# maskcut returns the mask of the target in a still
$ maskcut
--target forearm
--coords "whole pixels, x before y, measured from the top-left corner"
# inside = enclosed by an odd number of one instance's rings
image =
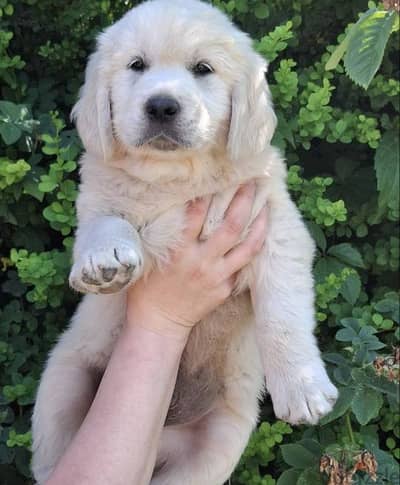
[[[89,484],[103,485],[149,484],[155,461],[159,438],[165,420],[175,383],[180,360],[186,339],[167,338],[142,326],[139,316],[131,316],[138,321],[131,322],[123,329],[106,370],[93,403],[79,431],[46,485],[84,485]],[[154,327],[158,326],[161,322],[154,322]]]

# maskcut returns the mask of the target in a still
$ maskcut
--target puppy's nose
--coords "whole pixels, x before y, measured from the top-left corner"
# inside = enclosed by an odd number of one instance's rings
[[[173,98],[168,96],[156,96],[149,98],[145,105],[145,110],[150,120],[154,121],[163,122],[173,121],[173,120],[180,111],[180,106],[178,102]]]

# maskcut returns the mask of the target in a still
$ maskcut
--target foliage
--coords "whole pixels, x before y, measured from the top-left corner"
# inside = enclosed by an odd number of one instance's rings
[[[275,420],[269,398],[263,402],[261,421],[230,483],[266,485],[321,484],[347,473],[354,484],[371,483],[376,459],[377,484],[398,484],[399,430],[398,400],[399,358],[399,300],[396,273],[399,268],[399,117],[398,14],[364,0],[345,1],[313,0],[217,0],[213,1],[255,39],[255,48],[271,62],[268,75],[279,123],[273,142],[284,151],[289,165],[288,185],[318,246],[315,263],[317,334],[329,372],[341,392],[333,412],[316,427],[291,427]],[[16,485],[31,483],[29,468],[30,444],[30,413],[38,380],[48,351],[66,324],[77,302],[67,286],[72,234],[76,223],[74,204],[77,187],[77,162],[81,148],[76,132],[68,119],[96,33],[136,3],[129,0],[98,0],[59,2],[52,0],[0,0],[0,224],[0,283],[1,287],[0,332],[0,483]]]
[[[361,15],[357,23],[349,28],[346,36],[333,53],[326,65],[327,70],[335,68],[342,57],[344,56],[344,64],[348,75],[354,82],[365,88],[368,87],[376,72],[381,64],[386,44],[391,33],[399,29],[399,21],[398,16],[394,10],[378,9],[371,1],[371,7],[368,11]]]

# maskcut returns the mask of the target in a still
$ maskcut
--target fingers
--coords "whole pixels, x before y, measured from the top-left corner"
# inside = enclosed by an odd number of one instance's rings
[[[187,223],[186,227],[184,231],[184,240],[189,241],[197,239],[200,234],[202,230],[205,219],[207,214],[211,199],[211,196],[207,196],[205,197],[199,198],[189,202],[186,209]]]
[[[232,274],[231,276],[224,281],[219,285],[219,304],[221,304],[229,298],[232,294],[235,288],[237,275],[236,274]]]
[[[251,262],[251,261],[261,249],[265,241],[267,220],[266,216],[267,210],[265,206],[264,206],[252,224],[248,235],[246,239],[230,251],[225,257],[225,270],[228,275],[232,275]]]
[[[205,244],[208,246],[207,251],[209,250],[210,254],[216,256],[222,256],[235,246],[239,239],[241,234],[248,222],[251,214],[256,188],[254,181],[244,185],[237,191],[225,213],[224,219],[220,227],[211,236]]]

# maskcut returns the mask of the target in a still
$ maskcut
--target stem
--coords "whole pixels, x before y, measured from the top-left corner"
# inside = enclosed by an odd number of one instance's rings
[[[346,425],[349,436],[351,440],[352,444],[355,444],[354,434],[353,433],[350,416],[350,413],[347,413],[346,416]]]

